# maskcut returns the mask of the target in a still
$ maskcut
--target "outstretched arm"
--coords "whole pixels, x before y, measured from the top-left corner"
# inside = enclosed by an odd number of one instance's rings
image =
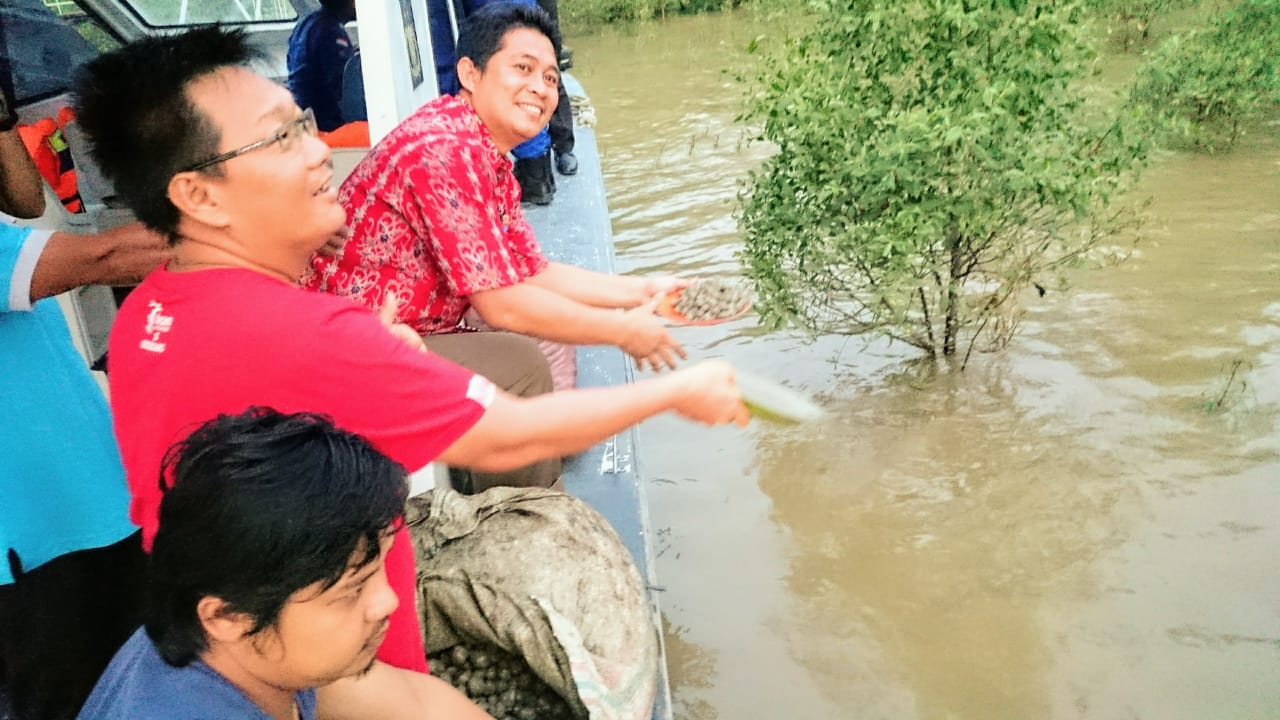
[[[680,281],[669,277],[644,278],[598,272],[551,261],[544,270],[528,278],[527,282],[570,298],[584,304],[601,308],[632,308],[645,304],[654,297],[677,285]]]
[[[514,469],[542,459],[576,453],[649,417],[670,410],[692,420],[710,425],[733,423],[744,426],[750,418],[736,387],[732,367],[722,361],[707,361],[665,376],[621,386],[564,391],[524,399],[499,393],[480,420],[440,456],[447,463],[492,472]]]
[[[684,349],[670,334],[648,304],[623,312],[591,306],[529,281],[505,287],[474,293],[469,298],[473,306],[488,324],[496,328],[548,340],[585,345],[615,345],[633,357],[642,369],[647,362],[656,370],[663,366],[675,368],[676,358],[686,357]]]

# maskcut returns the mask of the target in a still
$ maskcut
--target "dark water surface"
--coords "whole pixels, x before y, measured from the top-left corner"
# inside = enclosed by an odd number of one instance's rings
[[[1021,718],[1280,719],[1280,154],[1274,126],[1226,156],[1167,154],[1149,170],[1141,191],[1153,197],[1150,237],[1126,265],[1077,274],[1071,292],[1027,300],[1023,331],[1006,353],[976,357],[965,373],[931,378],[909,363],[909,349],[861,339],[827,338],[811,344],[788,333],[764,334],[748,318],[724,327],[679,330],[694,358],[719,356],[817,396],[832,415],[815,426],[707,430],[665,417],[642,428],[642,471],[649,481],[677,715],[683,718]],[[579,77],[592,93],[622,271],[732,275],[740,239],[732,215],[736,183],[767,151],[740,147],[741,131],[731,122],[742,93],[723,69],[741,66],[747,41],[773,28],[750,16],[716,14],[572,38]]]

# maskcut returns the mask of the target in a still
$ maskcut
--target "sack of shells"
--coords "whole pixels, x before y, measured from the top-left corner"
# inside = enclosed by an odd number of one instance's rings
[[[418,557],[418,579],[427,653],[433,672],[464,692],[498,720],[646,720],[651,716],[658,672],[658,638],[645,587],[627,549],[607,521],[582,501],[559,492],[534,488],[496,487],[478,495],[464,496],[444,487],[409,500],[405,515]]]

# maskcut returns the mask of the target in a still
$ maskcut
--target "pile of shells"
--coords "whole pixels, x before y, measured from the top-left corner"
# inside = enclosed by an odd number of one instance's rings
[[[573,720],[573,716],[568,706],[560,696],[533,673],[520,658],[489,645],[460,644],[428,656],[431,672],[461,691],[497,720]]]
[[[569,98],[573,112],[572,112],[576,125],[581,127],[592,128],[596,126],[597,120],[595,109],[589,98],[583,95],[570,95]]]
[[[695,281],[683,289],[672,308],[692,322],[717,320],[734,317],[741,314],[751,301],[751,291],[741,283],[731,282],[716,278],[708,278]]]

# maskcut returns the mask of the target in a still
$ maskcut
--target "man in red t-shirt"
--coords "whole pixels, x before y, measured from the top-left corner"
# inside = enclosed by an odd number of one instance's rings
[[[304,282],[308,287],[352,298],[374,309],[393,297],[398,301],[398,319],[428,337],[428,346],[504,386],[504,368],[493,368],[495,356],[507,367],[531,357],[493,348],[512,345],[511,333],[571,344],[613,344],[630,353],[640,366],[671,367],[685,353],[653,312],[653,303],[675,283],[669,278],[636,278],[595,272],[546,260],[520,206],[520,193],[507,152],[545,127],[557,104],[559,36],[547,15],[537,8],[497,3],[478,8],[462,25],[457,47],[460,94],[435,98],[403,121],[374,147],[343,184],[338,197],[348,213],[352,235],[339,256],[317,255]],[[473,307],[489,327],[509,333],[458,333],[464,314]]]
[[[143,281],[122,307],[110,340],[111,390],[115,429],[132,495],[131,514],[148,547],[156,531],[162,458],[170,447],[201,423],[221,413],[238,413],[253,405],[326,414],[341,428],[362,435],[412,473],[437,457],[452,465],[500,471],[580,450],[647,417],[668,410],[707,424],[748,421],[729,366],[712,362],[634,385],[517,398],[497,390],[487,380],[425,351],[416,335],[345,299],[306,292],[295,286],[312,255],[343,229],[346,217],[333,186],[328,147],[316,137],[313,115],[299,111],[287,90],[248,68],[255,56],[241,32],[208,26],[181,35],[143,39],[90,62],[77,83],[78,118],[101,168],[139,220],[172,239],[175,259]],[[416,613],[412,552],[404,532],[399,533],[387,558],[389,581],[401,599],[378,657],[398,667],[426,670]]]

